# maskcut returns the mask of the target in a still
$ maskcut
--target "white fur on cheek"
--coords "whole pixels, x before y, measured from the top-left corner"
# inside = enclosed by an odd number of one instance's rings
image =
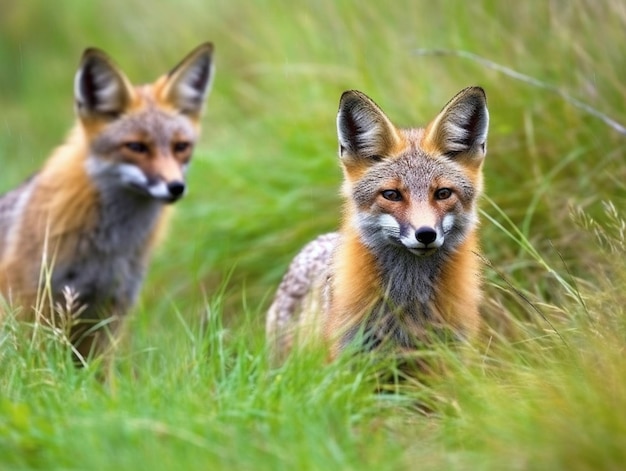
[[[400,235],[400,226],[393,216],[386,214],[357,213],[355,217],[355,226],[358,227],[363,242],[369,247],[376,247],[386,245],[390,239],[397,240]]]
[[[134,165],[126,163],[117,165],[117,169],[119,173],[120,179],[123,183],[136,185],[143,186],[147,185],[148,180],[144,172],[138,167]]]
[[[381,214],[378,218],[378,223],[382,229],[383,233],[390,236],[399,237],[400,233],[400,225],[394,217],[389,214]]]
[[[455,222],[455,218],[453,214],[446,214],[443,219],[442,224],[442,229],[444,233],[448,233],[453,227]]]

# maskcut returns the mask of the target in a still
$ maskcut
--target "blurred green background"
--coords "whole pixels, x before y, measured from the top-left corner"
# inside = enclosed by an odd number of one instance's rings
[[[625,3],[621,0],[440,1],[270,0],[101,0],[0,0],[0,193],[10,189],[37,170],[70,128],[73,120],[72,81],[82,50],[92,45],[107,51],[135,83],[150,82],[176,64],[190,49],[207,40],[215,42],[217,72],[190,174],[190,194],[177,205],[166,242],[157,251],[128,330],[133,343],[124,350],[144,376],[120,375],[120,395],[101,394],[100,386],[55,369],[28,370],[18,344],[13,362],[4,360],[10,342],[1,343],[0,361],[6,369],[2,395],[16,402],[0,403],[0,450],[13,450],[18,463],[38,444],[42,463],[66,455],[68,436],[89,441],[80,458],[105,469],[111,453],[133,470],[145,459],[162,470],[205,459],[195,454],[195,433],[220,443],[211,462],[229,469],[260,469],[260,459],[275,459],[264,469],[333,469],[380,469],[381,461],[393,469],[410,469],[418,461],[428,469],[613,469],[623,461],[624,422],[619,413],[626,402],[626,384],[623,379],[623,321],[603,321],[623,318],[625,229],[621,218],[626,202],[626,137],[601,116],[626,124]],[[335,115],[341,92],[358,88],[376,101],[398,126],[426,124],[458,90],[480,84],[487,92],[491,121],[486,164],[481,240],[487,262],[484,312],[491,330],[506,335],[521,328],[523,340],[492,360],[477,359],[475,376],[459,376],[434,395],[447,405],[436,421],[376,408],[370,396],[352,397],[355,386],[322,374],[317,367],[287,369],[274,376],[262,365],[264,312],[288,263],[302,245],[319,233],[336,229],[341,218],[341,174],[336,155]],[[204,320],[213,328],[217,316],[228,330],[211,329],[210,355],[189,356],[199,348],[194,328]],[[126,419],[126,413],[165,421],[166,430]],[[136,455],[117,438],[119,433],[145,448]],[[282,445],[292,438],[301,455],[282,454]],[[160,441],[178,429],[183,447]],[[567,349],[552,335],[554,325],[567,339]],[[24,423],[21,400],[33,416]],[[50,430],[51,424],[69,424],[67,429]],[[322,443],[319,456],[305,454]],[[64,404],[68,394],[82,405]],[[308,393],[307,384],[315,384],[318,395]],[[520,328],[513,318],[535,325]],[[590,354],[572,361],[571,352]],[[614,210],[606,211],[603,201],[612,201]],[[244,346],[235,340],[244,331]],[[234,356],[226,368],[223,356]]]

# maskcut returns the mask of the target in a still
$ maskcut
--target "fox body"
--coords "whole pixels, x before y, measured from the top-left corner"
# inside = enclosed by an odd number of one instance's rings
[[[17,188],[0,197],[0,292],[11,304],[20,306],[21,318],[32,319],[36,314],[52,322],[55,314],[49,303],[66,305],[65,297],[71,291],[80,314],[71,331],[72,341],[77,352],[84,356],[102,351],[108,343],[107,339],[136,299],[147,265],[149,256],[167,214],[166,205],[179,199],[185,193],[185,175],[199,131],[200,118],[213,74],[211,43],[205,43],[194,50],[170,72],[149,85],[134,86],[102,51],[90,48],[85,51],[75,77],[74,90],[77,121],[65,144],[54,151],[41,170]],[[107,332],[93,328],[98,323],[108,324]]]
[[[478,330],[481,285],[477,235],[477,200],[482,190],[482,166],[486,151],[486,140],[489,120],[484,91],[478,87],[470,87],[457,94],[426,128],[398,129],[371,99],[357,91],[347,91],[341,97],[337,119],[340,159],[344,175],[343,194],[345,198],[344,217],[339,232],[323,235],[306,246],[294,259],[280,285],[267,317],[266,327],[272,355],[279,362],[294,347],[311,341],[327,343],[332,358],[356,341],[359,349],[369,350],[386,346],[398,351],[411,351],[434,331],[445,329],[462,338],[469,337]]]

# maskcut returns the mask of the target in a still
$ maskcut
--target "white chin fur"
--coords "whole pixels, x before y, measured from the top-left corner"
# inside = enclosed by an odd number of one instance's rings
[[[437,251],[437,248],[419,249],[410,248],[406,248],[413,254],[420,257],[428,256],[432,254]]]
[[[427,252],[435,250],[439,248],[443,245],[445,239],[443,235],[439,235],[435,241],[431,243],[427,246],[417,240],[414,235],[409,236],[405,236],[400,239],[401,243],[408,249],[414,253],[420,254],[425,251]]]

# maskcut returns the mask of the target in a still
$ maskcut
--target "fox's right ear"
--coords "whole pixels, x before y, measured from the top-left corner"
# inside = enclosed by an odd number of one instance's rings
[[[214,74],[214,62],[213,55],[214,47],[212,43],[206,42],[197,47],[192,51],[176,66],[169,72],[162,89],[159,93],[162,99],[169,103],[181,112],[195,118],[199,117],[203,110],[204,103],[210,90]]]
[[[77,112],[81,118],[112,118],[122,113],[132,101],[134,93],[132,85],[124,75],[104,52],[95,48],[88,48],[83,54],[74,82],[74,92]]]
[[[390,153],[396,147],[400,140],[395,127],[379,107],[367,95],[355,90],[345,91],[341,96],[337,118],[337,128],[340,150],[340,159],[347,164],[354,163],[367,164],[371,165]]]
[[[489,120],[485,91],[479,87],[469,87],[456,94],[432,122],[426,128],[422,145],[429,153],[443,155],[451,159],[473,165],[480,165],[485,157]]]

